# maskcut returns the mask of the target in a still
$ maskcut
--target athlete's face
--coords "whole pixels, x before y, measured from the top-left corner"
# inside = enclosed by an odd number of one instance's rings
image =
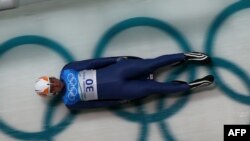
[[[50,92],[56,94],[58,93],[63,89],[64,85],[59,79],[52,77],[48,78],[50,79]]]

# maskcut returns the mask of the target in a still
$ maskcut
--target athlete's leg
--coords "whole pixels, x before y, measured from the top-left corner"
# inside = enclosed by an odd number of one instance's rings
[[[192,52],[188,53],[181,53],[168,55],[164,55],[153,59],[149,59],[137,60],[136,62],[132,62],[132,60],[129,62],[124,62],[124,65],[126,65],[124,71],[129,72],[133,72],[131,73],[126,73],[127,75],[127,77],[131,77],[131,78],[139,76],[148,74],[153,72],[157,69],[161,67],[167,66],[171,66],[182,63],[186,61],[193,61],[197,62],[206,63],[204,64],[210,63],[211,59],[206,54],[198,52]]]
[[[121,92],[119,96],[119,99],[127,99],[127,100],[131,99],[142,98],[149,95],[154,94],[166,94],[179,92],[183,92],[191,89],[193,90],[201,87],[205,87],[211,85],[214,81],[214,80],[213,76],[209,75],[208,75],[204,77],[193,81],[189,83],[182,81],[175,81],[163,83],[152,80],[139,81],[139,80],[130,81],[125,84],[124,85],[121,90]]]
[[[123,65],[122,69],[123,69],[125,76],[126,77],[131,78],[145,75],[149,74],[153,72],[160,67],[169,66],[185,61],[185,56],[182,52],[178,54],[164,55],[153,59],[131,60],[127,60],[123,62],[120,62],[120,65]]]
[[[161,56],[154,59],[146,59],[142,60],[142,63],[145,65],[141,65],[150,71],[154,71],[154,70],[164,66],[172,66],[185,61],[191,61],[205,63],[209,63],[211,62],[211,58],[207,55],[203,53],[199,52],[190,52],[186,53],[180,53],[176,54],[166,55]]]
[[[190,89],[190,85],[189,87],[188,83],[171,82],[163,83],[157,82],[153,80],[149,80],[143,81],[136,80],[128,82],[122,87],[121,92],[122,93],[117,94],[115,98],[118,99],[125,99],[130,100],[134,99],[141,98],[148,96],[152,94],[165,94],[170,93],[181,92],[186,91]]]
[[[100,86],[98,90],[99,90],[98,95],[98,99],[101,100],[113,99],[118,100],[130,100],[138,98],[142,98],[152,94],[165,94],[170,93],[183,92],[192,89],[192,90],[197,88],[204,87],[205,87],[213,83],[214,79],[213,80],[213,76],[209,75],[199,79],[195,80],[189,83],[182,81],[175,81],[163,83],[152,80],[128,80],[121,83],[114,84],[113,88],[109,86],[105,87]]]

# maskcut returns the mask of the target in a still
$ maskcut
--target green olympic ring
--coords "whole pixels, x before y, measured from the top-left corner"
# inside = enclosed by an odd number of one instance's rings
[[[51,140],[53,136],[59,133],[64,130],[67,126],[69,126],[75,117],[75,115],[71,113],[70,113],[57,124],[56,125],[52,125],[51,123],[53,115],[53,113],[55,110],[55,106],[56,104],[57,106],[59,97],[56,97],[50,101],[47,107],[47,111],[46,115],[45,113],[43,130],[38,132],[28,132],[22,131],[15,129],[9,125],[6,124],[2,118],[0,118],[0,130],[1,130],[8,135],[19,139],[28,140],[40,139],[41,140]],[[27,35],[29,36],[22,36],[11,39],[5,42],[0,45],[0,56],[2,55],[13,48],[15,48],[22,45],[31,44],[40,45],[43,47],[49,48],[61,56],[67,62],[75,61],[74,60],[73,56],[59,44],[56,42],[44,37],[31,35]]]

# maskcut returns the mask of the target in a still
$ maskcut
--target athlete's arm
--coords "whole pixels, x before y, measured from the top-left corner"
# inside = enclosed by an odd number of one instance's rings
[[[117,59],[120,57],[109,57],[107,58],[102,58],[94,59],[79,61],[72,62],[66,65],[65,65],[63,69],[72,69],[76,70],[91,69],[96,69],[104,67],[112,64],[117,62]]]
[[[96,69],[104,67],[115,63],[122,60],[127,59],[140,59],[142,58],[131,56],[118,56],[116,57],[111,57],[103,58],[91,59],[87,60],[79,61],[72,62],[66,65],[65,65],[63,69],[69,69],[80,70],[87,69],[85,70],[90,69]]]
[[[82,101],[75,103],[77,104],[70,105],[66,105],[67,107],[68,108],[72,110],[79,110],[93,108],[103,108],[112,106],[126,102],[125,100],[106,100],[108,101],[104,100],[106,101],[100,100],[97,100],[93,101]]]

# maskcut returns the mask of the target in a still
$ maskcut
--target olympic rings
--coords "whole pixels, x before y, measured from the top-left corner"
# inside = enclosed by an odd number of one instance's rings
[[[180,46],[185,52],[191,51],[189,44],[187,42],[179,32],[174,28],[168,24],[156,19],[145,17],[140,17],[136,18],[132,18],[121,22],[115,25],[106,32],[98,43],[94,56],[94,58],[101,57],[102,53],[103,53],[105,48],[112,38],[121,32],[125,30],[133,27],[142,26],[147,26],[159,29],[167,34],[168,34],[174,38]],[[186,96],[181,98],[176,102],[176,103],[169,108],[160,110],[158,113],[150,114],[146,114],[142,109],[142,112],[138,113],[133,113],[122,110],[116,111],[118,110],[113,110],[117,115],[121,117],[130,121],[139,122],[143,119],[147,122],[155,122],[160,120],[164,120],[165,118],[169,117],[173,114],[172,109],[176,112],[181,109],[181,108],[187,101],[188,97]],[[190,67],[189,72],[189,81],[193,80],[195,76],[195,71],[194,67]],[[173,73],[180,73],[185,69],[181,69]]]
[[[244,73],[240,67],[225,60],[221,58],[215,58],[214,57],[213,62],[215,62],[214,66],[211,69],[211,73],[215,76],[218,83],[218,85],[221,89],[223,91],[230,97],[240,102],[245,104],[250,105],[250,96],[245,96],[242,94],[236,92],[231,88],[229,87],[224,83],[216,70],[216,67],[222,67],[230,70],[242,79],[249,91],[250,81],[250,77],[245,72]],[[207,40],[205,46],[205,52],[207,52],[211,57],[213,54],[212,49],[214,45],[214,41],[217,34],[220,28],[227,19],[232,15],[239,11],[243,10],[247,8],[250,8],[250,1],[244,0],[245,1],[240,1],[230,6],[221,12],[214,21],[210,28],[208,33],[207,36]]]
[[[38,132],[28,132],[22,131],[15,129],[9,125],[1,118],[0,119],[0,129],[6,134],[15,138],[26,140],[34,140],[34,136],[36,139],[45,140],[51,140],[53,136],[63,131],[66,127],[70,125],[75,116],[74,115],[69,113],[66,117],[61,120],[58,124],[54,125],[51,124],[53,112],[55,111],[55,109],[54,105],[55,105],[59,104],[57,103],[58,99],[56,98],[51,100],[47,107],[47,111],[44,118],[44,123],[43,130]],[[21,36],[14,38],[11,39],[5,42],[0,45],[0,56],[2,55],[11,49],[20,46],[20,45],[31,44],[42,45],[40,46],[46,47],[54,51],[60,55],[67,62],[75,61],[74,60],[73,56],[59,44],[56,42],[44,37],[38,36],[29,35],[27,36]]]
[[[72,85],[76,85],[77,84],[77,80],[76,79],[72,73],[69,73],[67,76],[67,78],[68,82]]]
[[[73,102],[75,100],[77,93],[77,81],[74,75],[75,74],[69,73],[67,76],[67,81],[69,82],[67,88],[69,92],[68,97],[71,102]]]
[[[218,73],[215,70],[216,67],[220,67],[228,70],[235,74],[238,78],[242,78],[242,81],[245,82],[247,88],[250,84],[249,77],[244,71],[234,64],[230,62],[220,58],[215,58],[214,56],[213,61],[215,62],[213,67],[212,67],[211,71],[213,75],[218,77]],[[216,79],[219,87],[221,87],[221,88],[227,95],[235,100],[236,100],[244,104],[246,104],[250,105],[250,98],[249,96],[241,95],[231,89],[230,87],[226,86],[222,80],[222,79],[218,78],[220,79]]]
[[[144,112],[143,105],[136,108],[136,113],[132,113],[122,110],[112,110],[115,114],[127,120],[140,123],[141,127],[139,139],[141,141],[146,140],[149,130],[148,123],[157,122],[166,140],[174,140],[174,138],[167,126],[163,121],[177,112],[188,102],[188,96],[184,96],[169,108],[164,109],[164,103],[163,99],[160,99],[157,104],[157,113],[149,114]],[[186,52],[191,51],[191,48],[183,36],[174,28],[168,24],[156,19],[143,17],[136,18],[132,18],[121,22],[115,25],[106,32],[98,43],[95,52],[93,53],[93,57],[101,57],[108,44],[116,35],[125,30],[133,27],[142,26],[147,26],[159,29],[174,38],[182,49]],[[47,111],[44,117],[43,126],[43,130],[38,132],[27,132],[18,130],[5,123],[1,117],[0,120],[0,129],[6,134],[15,138],[26,140],[33,140],[34,138],[42,140],[53,140],[54,136],[63,131],[66,127],[70,125],[75,117],[73,114],[69,114],[61,121],[52,127],[52,118],[55,110],[55,106],[62,100],[58,97],[50,101],[47,107]],[[218,85],[224,93],[235,100],[245,104],[250,105],[250,96],[245,96],[242,94],[236,92],[229,87],[224,83],[216,70],[218,67],[226,69],[238,76],[245,83],[247,87],[250,85],[250,80],[249,75],[238,66],[224,59],[217,57],[213,57],[214,64],[210,70],[211,72],[216,78]],[[0,56],[2,55],[11,49],[24,44],[37,44],[48,48],[58,53],[67,62],[73,61],[74,59],[61,45],[49,39],[39,36],[33,36],[21,36],[9,40],[0,45]],[[204,47],[205,52],[212,56],[213,54],[214,41],[220,28],[229,17],[237,12],[250,7],[250,0],[242,0],[229,6],[220,13],[212,23],[208,31],[207,38]],[[178,69],[171,73],[172,79],[174,79],[186,69],[186,65],[182,68]],[[189,68],[189,81],[194,79],[196,70],[193,67]],[[70,83],[75,84],[74,79]]]

